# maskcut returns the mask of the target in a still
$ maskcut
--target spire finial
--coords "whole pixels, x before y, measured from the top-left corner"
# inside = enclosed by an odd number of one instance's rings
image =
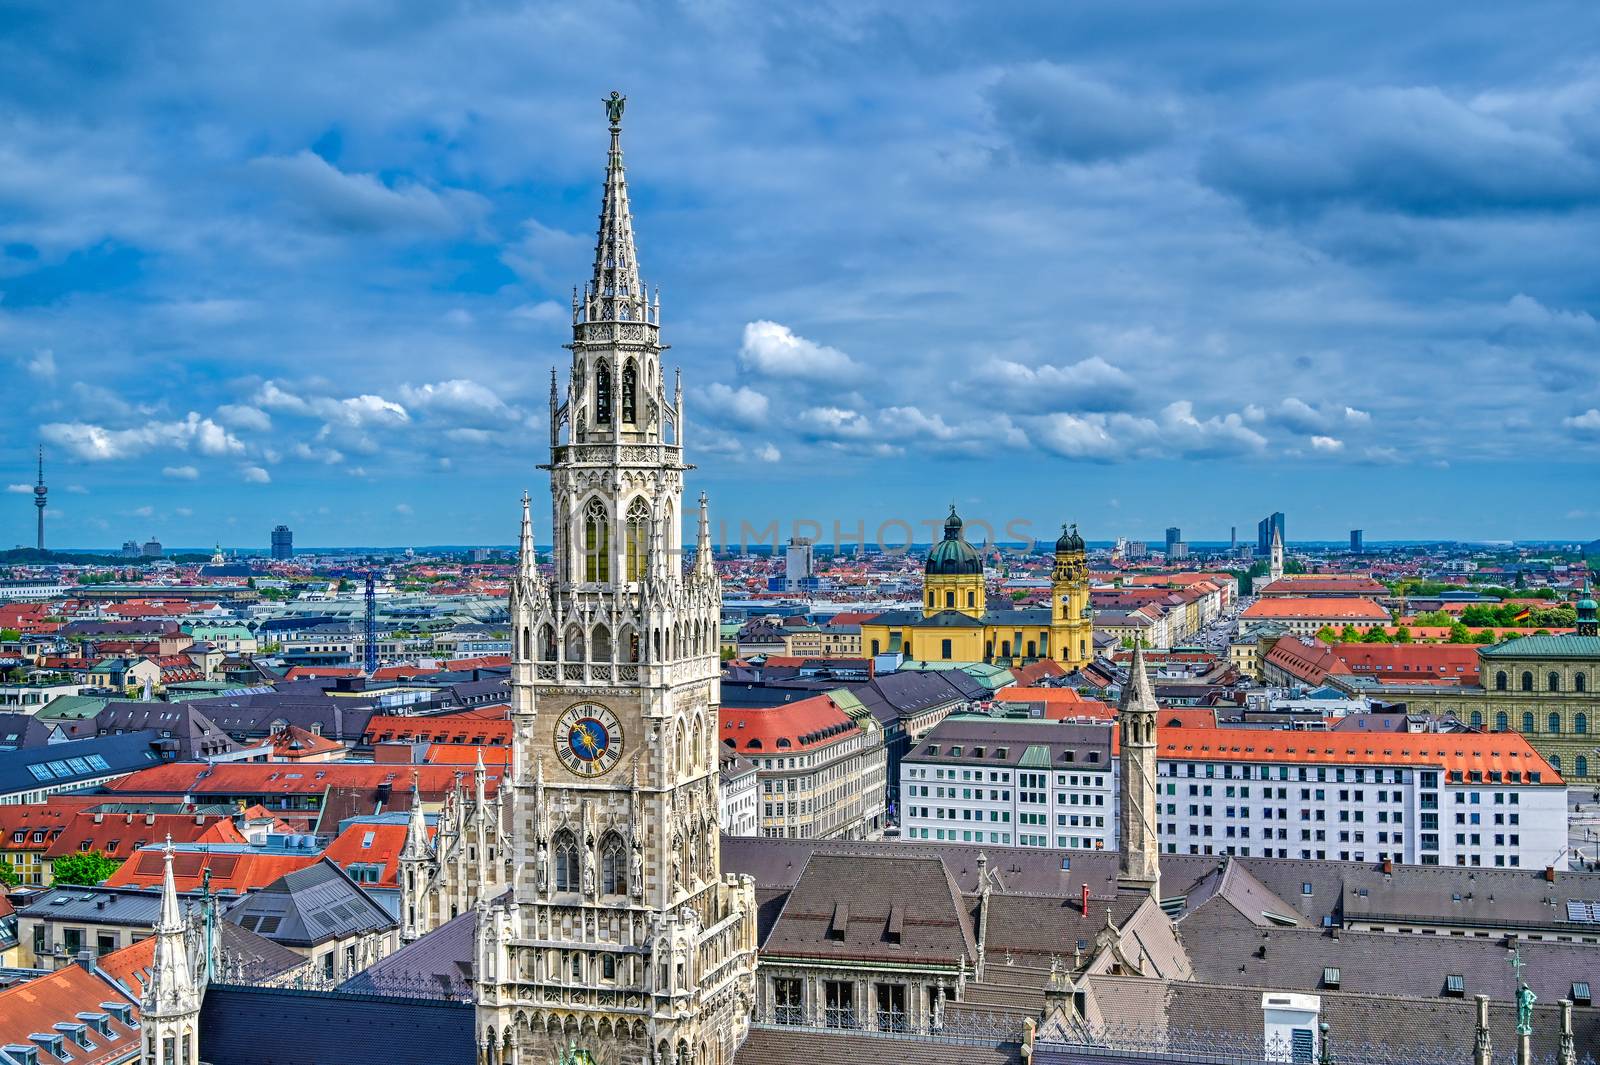
[[[619,132],[627,98],[614,89],[608,97],[603,100],[605,106],[610,127],[613,132]]]

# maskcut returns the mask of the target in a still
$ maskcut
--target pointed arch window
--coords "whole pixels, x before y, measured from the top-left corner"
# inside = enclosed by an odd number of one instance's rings
[[[596,498],[585,508],[584,532],[585,580],[592,582],[608,582],[610,578],[609,567],[609,520],[604,503]]]
[[[608,837],[603,846],[601,865],[601,882],[602,892],[606,894],[624,895],[628,892],[627,875],[628,860],[626,850],[620,838],[613,835]]]
[[[580,886],[578,867],[578,850],[576,841],[569,833],[563,832],[556,837],[554,853],[555,892],[578,891]]]
[[[595,425],[609,425],[612,420],[612,377],[609,364],[602,362],[596,372],[595,395]]]
[[[625,579],[629,581],[640,581],[644,574],[648,554],[649,522],[649,509],[643,498],[636,498],[630,505],[626,516],[625,533],[626,558],[625,563]]]
[[[630,358],[625,362],[622,378],[621,404],[622,422],[630,424],[635,423],[637,419],[637,403],[638,369],[636,360]]]

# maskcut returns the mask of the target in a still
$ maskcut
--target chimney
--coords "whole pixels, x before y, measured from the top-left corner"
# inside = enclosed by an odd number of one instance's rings
[[[1382,872],[1387,876],[1392,874],[1393,870],[1393,863],[1391,859],[1385,858],[1382,864]]]
[[[1546,882],[1553,883],[1556,881],[1556,869],[1552,866],[1546,866],[1543,875]]]
[[[74,963],[88,972],[93,973],[95,967],[93,954],[87,949],[78,951]]]

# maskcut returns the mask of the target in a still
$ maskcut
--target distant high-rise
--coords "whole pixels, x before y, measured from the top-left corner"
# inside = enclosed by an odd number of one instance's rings
[[[134,540],[127,540],[122,544],[121,555],[124,557],[139,557],[141,553],[141,547],[138,541]]]
[[[805,538],[792,538],[786,548],[785,567],[785,590],[796,591],[807,585],[815,576],[813,540]]]
[[[1181,529],[1178,527],[1168,527],[1165,532],[1165,549],[1167,554],[1171,556],[1174,546],[1182,541]]]
[[[1258,555],[1265,556],[1270,554],[1274,530],[1276,530],[1279,539],[1287,543],[1285,523],[1285,516],[1283,512],[1276,512],[1258,522],[1258,537],[1256,551]]]
[[[1363,553],[1363,530],[1359,529],[1354,529],[1350,531],[1350,553],[1358,555]]]
[[[293,557],[293,538],[291,530],[286,525],[280,524],[273,529],[271,535],[271,557],[275,560],[287,560]]]
[[[45,550],[45,512],[47,504],[47,488],[44,481],[42,469],[43,454],[41,445],[38,452],[38,475],[36,485],[33,490],[34,496],[34,503],[37,513],[37,549],[41,552]]]
[[[163,546],[159,541],[152,537],[143,544],[140,552],[142,557],[161,557],[163,553]]]
[[[1230,526],[1230,553],[1236,552],[1238,547],[1237,526]]]

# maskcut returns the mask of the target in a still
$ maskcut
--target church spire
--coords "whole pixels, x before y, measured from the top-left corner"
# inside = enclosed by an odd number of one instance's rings
[[[402,851],[402,858],[422,858],[427,856],[428,838],[425,818],[417,780],[414,776],[407,832]]]
[[[713,563],[707,495],[701,491],[699,498],[699,519],[695,565],[694,571],[697,576],[709,578],[714,576],[715,572]]]
[[[193,976],[191,961],[185,937],[185,923],[176,890],[173,869],[174,851],[170,835],[166,839],[160,914],[155,930],[156,941],[150,981],[145,993],[143,1008],[146,1014],[165,1015],[186,1010],[197,990]]]
[[[1159,845],[1156,804],[1156,737],[1159,708],[1148,676],[1142,644],[1136,643],[1126,684],[1123,689],[1117,713],[1120,736],[1120,808],[1118,889],[1156,893],[1159,885]]]
[[[525,577],[535,576],[537,565],[536,554],[533,541],[531,512],[529,494],[525,491],[522,497],[522,512],[518,559],[518,573]]]
[[[603,201],[600,214],[593,274],[584,297],[584,321],[650,321],[651,317],[648,299],[640,278],[620,140],[622,116],[627,98],[614,91],[605,102],[609,122],[610,144]]]

